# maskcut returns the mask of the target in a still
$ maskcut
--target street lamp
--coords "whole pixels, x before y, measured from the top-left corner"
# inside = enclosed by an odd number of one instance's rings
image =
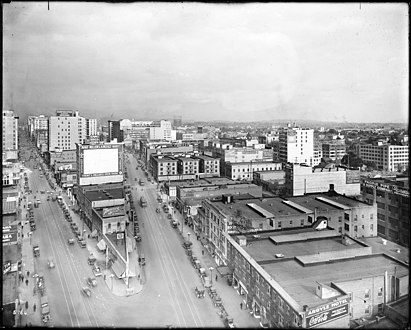
[[[210,274],[211,279],[210,281],[211,285],[213,282],[213,278],[212,273],[214,269],[213,267],[209,267],[210,272],[211,276]]]

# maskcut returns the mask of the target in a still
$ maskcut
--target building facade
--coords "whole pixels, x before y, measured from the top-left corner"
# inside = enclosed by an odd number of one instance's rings
[[[346,153],[346,148],[345,139],[333,139],[335,140],[330,140],[322,143],[322,157],[330,158],[330,159],[334,161],[342,159]]]
[[[204,234],[209,239],[212,252],[215,256],[216,263],[220,265],[227,263],[227,246],[222,234],[227,233],[229,234],[256,230],[260,231],[277,229],[278,230],[302,228],[314,225],[317,221],[326,220],[328,225],[341,235],[345,234],[353,237],[372,237],[377,236],[377,205],[365,203],[336,193],[331,188],[329,193],[308,195],[299,197],[292,197],[285,199],[277,197],[256,199],[238,199],[230,198],[220,201],[212,201],[206,200],[202,203],[209,225],[208,231]]]
[[[409,167],[409,150],[408,145],[392,145],[380,142],[376,144],[365,144],[361,143],[356,146],[356,153],[363,161],[368,162],[372,162],[376,164],[377,168],[381,170],[388,171],[399,172],[407,170]]]
[[[308,165],[313,166],[317,165],[316,160],[314,156],[314,130],[312,129],[304,128],[289,127],[282,129],[279,133],[279,158],[281,162],[286,163],[304,163]]]
[[[18,141],[18,123],[19,117],[15,116],[14,111],[12,110],[3,110],[2,131],[2,150],[19,150]]]
[[[380,178],[378,179],[364,178],[361,181],[361,190],[363,197],[367,202],[376,198],[377,208],[377,216],[378,222],[377,229],[378,235],[388,240],[409,248],[410,238],[410,204],[408,178],[402,180],[394,178]]]
[[[56,110],[56,116],[50,116],[48,122],[48,139],[49,145],[48,150],[51,152],[58,150],[76,150],[76,143],[84,143],[86,136],[86,127],[85,118],[80,116],[79,115],[78,111],[66,110]]]
[[[260,319],[261,326],[273,328],[351,328],[353,320],[381,315],[385,305],[399,299],[407,299],[408,293],[407,285],[409,268],[406,264],[384,253],[378,255],[368,244],[347,236],[342,236],[329,227],[319,230],[311,228],[289,231],[269,231],[262,233],[255,232],[244,235],[231,235],[224,233],[228,248],[228,267],[232,270],[233,287],[243,299],[243,304],[253,317]]]
[[[286,181],[286,194],[289,196],[300,196],[309,193],[319,193],[328,191],[330,184],[333,184],[336,192],[350,196],[356,196],[361,194],[360,187],[360,175],[359,171],[352,171],[342,167],[324,168],[314,168],[307,165],[293,164],[289,163],[285,165]]]

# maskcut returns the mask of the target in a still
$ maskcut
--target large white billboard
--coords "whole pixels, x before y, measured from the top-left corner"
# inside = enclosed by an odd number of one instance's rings
[[[83,175],[104,174],[119,174],[119,149],[115,148],[111,148],[109,149],[85,149],[83,159]]]

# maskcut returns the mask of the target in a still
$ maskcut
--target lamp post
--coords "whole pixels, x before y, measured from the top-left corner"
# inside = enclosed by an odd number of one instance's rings
[[[212,273],[214,269],[213,267],[209,267],[210,272],[211,276],[210,274],[211,279],[210,282],[212,285],[213,281],[213,277]]]

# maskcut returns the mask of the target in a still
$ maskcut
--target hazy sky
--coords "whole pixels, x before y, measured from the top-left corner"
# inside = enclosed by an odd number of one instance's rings
[[[330,121],[387,122],[408,122],[408,81],[409,75],[408,56],[408,6],[404,4],[361,4],[357,3],[337,4],[276,4],[272,3],[228,4],[182,3],[137,3],[125,4],[60,2],[50,2],[50,11],[46,2],[12,3],[3,5],[3,109],[13,109],[19,114],[54,114],[56,109],[77,109],[85,117],[99,117],[113,114],[113,118],[158,119],[181,115],[184,120],[202,120],[229,119],[243,121],[282,119],[314,119]]]

